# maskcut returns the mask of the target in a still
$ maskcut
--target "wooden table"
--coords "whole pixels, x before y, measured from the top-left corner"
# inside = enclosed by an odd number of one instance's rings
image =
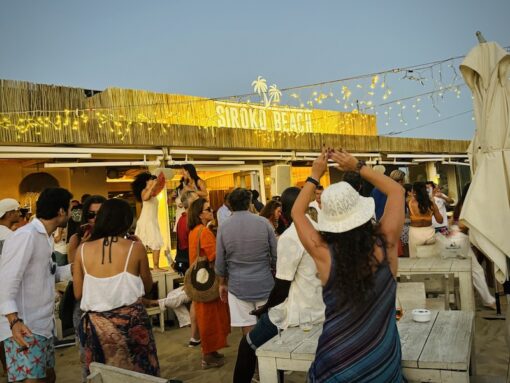
[[[319,337],[322,332],[322,324],[313,326],[311,331],[305,332],[298,327],[289,328],[281,333],[282,344],[277,344],[278,336],[276,336],[257,349],[256,353],[258,360],[260,380],[261,383],[277,383],[278,379],[277,370],[308,371],[311,364],[314,359]]]
[[[156,271],[152,270],[151,271],[152,278],[154,282],[158,282],[158,299],[165,298],[169,292],[174,289],[174,281],[182,278],[178,273],[173,270],[160,270]],[[167,309],[165,313],[165,319],[170,319],[174,318],[174,314],[171,309]]]
[[[404,315],[398,324],[402,348],[402,366],[404,375],[409,381],[426,382],[446,382],[450,383],[469,382],[469,375],[471,351],[474,350],[474,313],[461,311],[441,311],[432,313],[432,321],[425,323],[418,323],[413,321],[410,313]],[[322,325],[317,325],[309,332],[304,332],[299,328],[290,328],[282,332],[282,344],[277,344],[278,336],[276,336],[257,349],[256,354],[258,358],[260,379],[260,383],[278,383],[277,370],[307,371],[314,359],[319,337],[322,332]],[[473,360],[470,367],[474,374],[475,366]]]
[[[461,311],[441,311],[432,313],[432,318],[430,322],[422,323],[414,322],[410,313],[404,315],[398,324],[402,350],[402,365],[404,376],[411,382],[444,382],[455,383],[462,382],[469,383],[470,361],[473,375],[475,371],[475,363],[471,358],[474,347],[474,313]]]
[[[451,258],[447,259],[443,259],[440,257],[431,257],[429,258],[399,258],[398,272],[397,276],[420,274],[448,274],[452,273],[459,281],[459,289],[461,304],[461,310],[466,311],[475,311],[475,304],[472,279],[472,261],[470,258],[464,259]]]

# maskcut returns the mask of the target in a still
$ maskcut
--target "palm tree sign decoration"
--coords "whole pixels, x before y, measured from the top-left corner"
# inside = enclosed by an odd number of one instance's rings
[[[272,84],[269,88],[269,92],[266,81],[262,76],[258,76],[257,79],[252,82],[253,90],[260,96],[265,108],[273,104],[277,104],[280,102],[282,94],[280,90],[277,88],[276,84]],[[267,97],[269,93],[269,98]]]

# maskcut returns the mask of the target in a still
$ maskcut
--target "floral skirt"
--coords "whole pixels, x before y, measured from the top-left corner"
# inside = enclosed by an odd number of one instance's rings
[[[140,300],[131,305],[104,312],[85,312],[81,319],[79,329],[80,341],[85,351],[87,369],[91,362],[97,362],[154,376],[160,376],[160,370],[156,347],[149,318],[143,305]]]

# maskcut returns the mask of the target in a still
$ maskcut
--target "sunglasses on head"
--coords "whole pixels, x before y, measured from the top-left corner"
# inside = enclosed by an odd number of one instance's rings
[[[85,213],[87,214],[85,215],[87,219],[92,219],[96,218],[97,214],[97,212],[93,211],[89,211]]]

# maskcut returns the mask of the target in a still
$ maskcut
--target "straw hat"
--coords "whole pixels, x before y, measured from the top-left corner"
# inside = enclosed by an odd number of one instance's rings
[[[368,221],[374,216],[375,206],[373,198],[360,196],[359,193],[346,182],[339,182],[332,185],[325,189],[321,197],[321,214],[319,214],[318,227],[319,231],[338,233],[345,232],[360,226]]]

